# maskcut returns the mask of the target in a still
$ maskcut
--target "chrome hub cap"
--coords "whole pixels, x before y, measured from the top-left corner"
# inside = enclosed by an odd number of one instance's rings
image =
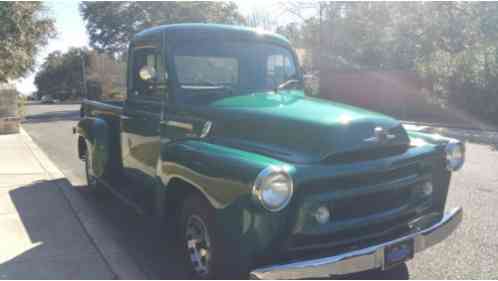
[[[211,251],[210,250],[210,241],[206,226],[201,218],[194,215],[188,218],[186,229],[186,235],[187,247],[189,256],[194,272],[201,277],[209,275],[209,264]]]

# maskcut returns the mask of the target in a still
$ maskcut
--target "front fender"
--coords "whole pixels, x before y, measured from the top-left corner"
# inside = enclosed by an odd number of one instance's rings
[[[98,118],[87,118],[80,120],[77,126],[77,131],[78,135],[84,138],[87,144],[88,153],[91,153],[91,158],[93,161],[93,166],[94,172],[96,176],[101,177],[104,175],[106,166],[109,162],[110,155],[110,144],[109,127],[106,121],[102,119]]]
[[[289,215],[292,208],[289,207],[279,212],[270,212],[262,208],[252,197],[252,185],[258,174],[269,165],[283,165],[287,163],[261,155],[236,149],[195,140],[166,144],[161,150],[161,160],[156,169],[165,191],[164,198],[168,198],[168,183],[175,178],[179,178],[189,183],[202,193],[216,210],[220,228],[226,233],[225,237],[230,237],[226,243],[231,244],[234,250],[239,252],[241,256],[249,257],[267,250],[275,239],[278,239],[280,233],[285,230]],[[295,170],[289,171],[292,175]]]
[[[166,188],[171,180],[175,178],[181,179],[189,183],[203,193],[213,206],[218,209],[223,209],[235,201],[250,194],[254,180],[260,171],[269,165],[280,165],[285,163],[274,159],[256,154],[236,149],[194,140],[187,141],[168,144],[161,148],[161,155],[157,169],[157,173],[163,184]]]

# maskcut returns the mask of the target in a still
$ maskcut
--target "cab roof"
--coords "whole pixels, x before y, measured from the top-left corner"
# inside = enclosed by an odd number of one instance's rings
[[[273,33],[252,28],[232,25],[196,23],[185,23],[183,24],[179,24],[163,25],[146,29],[136,34],[133,40],[142,40],[163,33],[169,38],[180,40],[200,40],[209,38],[213,40],[229,39],[234,40],[256,40],[271,41],[283,45],[290,46],[289,41],[283,36]]]

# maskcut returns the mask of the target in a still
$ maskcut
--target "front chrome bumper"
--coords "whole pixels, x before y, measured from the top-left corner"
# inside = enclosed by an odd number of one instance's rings
[[[384,268],[384,251],[387,246],[398,243],[405,240],[413,239],[414,243],[414,252],[418,253],[446,239],[458,226],[462,220],[463,212],[462,208],[456,208],[445,214],[441,221],[428,228],[404,237],[366,248],[334,256],[316,259],[266,267],[253,270],[250,274],[252,279],[298,279],[336,275],[342,275],[380,268]]]

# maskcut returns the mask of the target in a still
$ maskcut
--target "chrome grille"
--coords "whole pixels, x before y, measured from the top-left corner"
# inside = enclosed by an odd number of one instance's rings
[[[368,173],[356,175],[333,178],[326,178],[309,182],[301,189],[308,193],[316,193],[336,191],[354,188],[364,188],[371,186],[392,182],[401,179],[411,177],[419,177],[419,169],[417,164],[410,164],[385,171]]]
[[[331,222],[326,227],[330,231],[325,235],[295,234],[287,242],[285,248],[289,249],[312,248],[316,246],[332,247],[341,246],[350,243],[352,238],[356,241],[365,241],[369,239],[385,237],[394,233],[409,231],[407,227],[407,222],[420,214],[415,211],[415,207],[420,205],[418,199],[412,196],[415,185],[430,178],[430,171],[420,167],[418,162],[414,162],[388,170],[376,172],[336,177],[309,182],[301,189],[302,193],[298,197],[301,203],[318,201],[317,206],[325,204],[331,208]],[[331,199],[324,200],[322,194]],[[348,193],[355,188],[358,192]],[[304,223],[315,223],[311,220]],[[355,220],[359,224],[352,224]]]
[[[347,199],[338,200],[332,204],[332,218],[334,221],[358,218],[364,217],[383,212],[399,208],[406,204],[410,199],[412,188],[404,188],[401,190],[392,190],[359,196]]]

